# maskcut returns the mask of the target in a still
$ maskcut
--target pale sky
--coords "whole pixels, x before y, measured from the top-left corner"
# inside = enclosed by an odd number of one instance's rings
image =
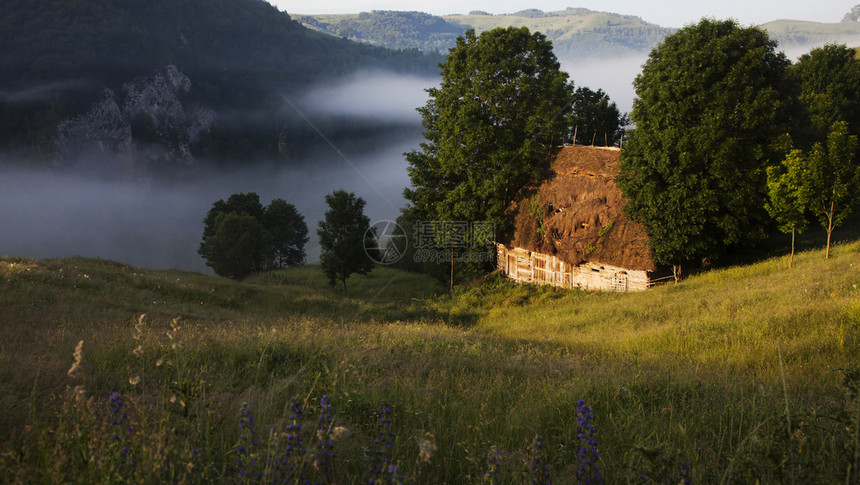
[[[318,0],[312,2],[291,0],[268,0],[274,5],[290,14],[355,13],[364,11],[381,10],[419,11],[440,15],[481,10],[496,14],[501,13],[510,13],[529,8],[536,8],[546,11],[562,10],[568,7],[584,7],[592,10],[639,16],[648,22],[667,27],[680,27],[697,21],[704,16],[720,19],[733,18],[743,25],[760,24],[779,19],[789,19],[836,23],[860,0],[695,0],[682,1],[668,0],[581,0],[574,2],[567,0],[436,0],[431,2],[415,0]]]

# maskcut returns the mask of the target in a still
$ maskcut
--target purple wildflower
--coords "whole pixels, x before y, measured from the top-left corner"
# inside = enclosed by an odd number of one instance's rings
[[[393,445],[394,433],[391,427],[391,410],[386,404],[382,404],[379,411],[380,416],[378,437],[374,440],[375,448],[370,459],[371,463],[370,468],[371,477],[369,483],[372,485],[387,483],[400,483],[403,477],[399,475],[399,469],[393,462]]]
[[[542,484],[551,485],[551,474],[549,465],[546,458],[545,446],[542,435],[537,434],[533,440],[530,450],[531,459],[529,472],[530,482],[534,485]]]
[[[324,475],[326,482],[331,482],[334,474],[334,459],[336,455],[333,450],[334,446],[331,436],[332,424],[333,420],[331,403],[327,395],[323,395],[320,401],[317,431],[317,443],[318,457],[316,460],[316,468]]]
[[[578,445],[575,452],[580,464],[576,474],[578,483],[591,484],[599,484],[603,482],[598,463],[599,453],[597,447],[597,443],[594,437],[595,431],[592,423],[594,418],[590,406],[586,405],[584,400],[577,401],[577,429]]]
[[[237,477],[247,479],[258,479],[262,477],[262,472],[258,471],[259,469],[257,450],[258,442],[253,414],[247,404],[243,403],[239,411],[239,424],[240,438],[238,446],[236,448],[238,455],[235,465]]]
[[[683,461],[679,461],[679,478],[678,483],[681,485],[692,485],[691,475],[690,462],[681,460]]]
[[[486,460],[487,469],[484,475],[484,482],[493,485],[499,480],[500,476],[499,472],[500,460],[500,455],[498,451],[494,446],[488,452]]]
[[[124,409],[124,404],[121,394],[113,391],[110,396],[109,413],[109,423],[118,430],[111,436],[114,440],[126,445],[127,436],[132,433],[132,427],[127,423],[128,416]],[[120,456],[122,460],[121,466],[126,467],[134,467],[136,463],[133,458],[131,448],[124,445],[120,451]]]
[[[281,482],[307,484],[311,483],[305,478],[304,461],[306,453],[301,427],[304,412],[294,396],[290,403],[290,413],[288,419],[288,424],[284,427],[286,443],[279,457],[272,456],[274,463],[274,468]],[[272,435],[277,434],[277,427],[272,427]]]

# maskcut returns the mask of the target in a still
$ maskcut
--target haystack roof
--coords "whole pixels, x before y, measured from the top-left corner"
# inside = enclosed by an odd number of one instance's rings
[[[628,218],[622,211],[626,202],[615,182],[619,167],[620,149],[579,146],[568,146],[561,149],[551,164],[552,176],[538,187],[529,197],[514,204],[515,222],[514,246],[556,256],[569,264],[576,265],[589,261],[635,270],[653,271],[657,269],[644,227]]]

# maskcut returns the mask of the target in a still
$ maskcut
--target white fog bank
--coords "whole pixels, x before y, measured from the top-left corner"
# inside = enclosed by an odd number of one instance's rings
[[[367,200],[366,213],[372,220],[394,219],[405,204],[401,191],[409,184],[403,153],[418,146],[418,132],[393,141],[377,150],[361,154],[343,153],[349,163],[332,151],[328,156],[323,149],[315,160],[302,161],[301,167],[288,164],[202,175],[192,181],[164,184],[100,180],[86,174],[0,170],[0,254],[41,258],[82,256],[112,260],[152,269],[174,268],[209,272],[204,262],[196,252],[202,238],[203,219],[214,202],[236,192],[257,192],[264,206],[274,198],[280,198],[294,205],[305,218],[311,239],[306,248],[309,262],[317,261],[319,256],[316,228],[326,209],[323,196],[342,188]]]

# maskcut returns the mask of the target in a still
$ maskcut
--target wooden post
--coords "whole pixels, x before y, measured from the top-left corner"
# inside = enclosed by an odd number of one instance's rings
[[[793,225],[792,230],[791,255],[790,258],[789,268],[792,268],[795,249],[795,237],[796,229]]]
[[[828,216],[827,238],[826,255],[826,259],[829,259],[830,253],[831,240],[831,236],[833,228],[833,223],[834,209],[835,201],[831,200],[830,211],[829,209]]]
[[[453,240],[451,243],[451,259],[450,280],[450,284],[449,293],[453,293],[454,277],[454,251]]]

